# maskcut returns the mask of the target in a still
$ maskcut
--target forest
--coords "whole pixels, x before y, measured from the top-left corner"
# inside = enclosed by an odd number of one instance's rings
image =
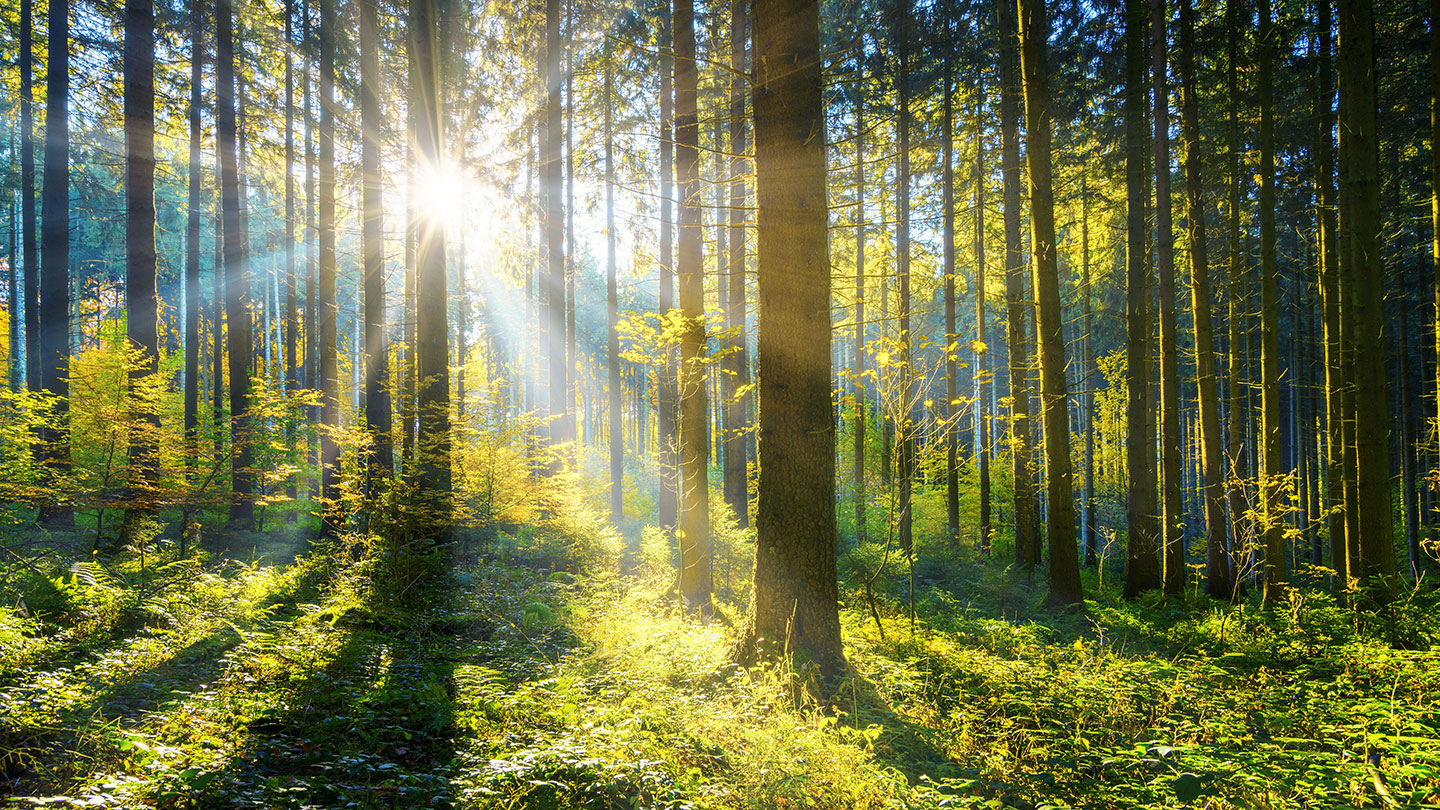
[[[5,807],[659,809],[663,810],[1440,807],[1440,0],[0,0],[0,795]]]

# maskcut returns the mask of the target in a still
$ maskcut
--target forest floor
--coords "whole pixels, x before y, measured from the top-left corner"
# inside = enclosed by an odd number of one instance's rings
[[[1367,626],[1319,591],[1298,596],[1286,610],[1156,598],[1129,605],[1102,591],[1080,615],[1044,614],[1041,587],[989,560],[957,559],[922,575],[917,624],[912,626],[896,580],[879,605],[883,636],[853,586],[842,611],[850,672],[821,702],[796,687],[796,672],[739,670],[726,661],[736,603],[721,600],[720,619],[702,626],[675,613],[664,572],[634,563],[586,569],[563,560],[525,556],[519,544],[493,543],[448,555],[437,574],[399,598],[373,585],[410,578],[390,557],[358,547],[318,550],[286,563],[171,564],[168,572],[80,563],[54,582],[53,605],[30,605],[35,620],[10,619],[0,630],[0,790],[14,806],[205,808],[568,808],[1255,807],[1440,806],[1440,657],[1429,649],[1435,626],[1433,601],[1396,614],[1388,627]],[[846,572],[864,561],[845,555]]]

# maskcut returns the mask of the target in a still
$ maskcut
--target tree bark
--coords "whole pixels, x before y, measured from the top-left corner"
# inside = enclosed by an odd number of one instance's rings
[[[674,63],[672,40],[672,26],[662,24],[660,56],[660,173],[659,276],[658,311],[662,327],[674,306],[673,206],[674,188],[673,147],[674,143],[673,94]],[[678,528],[679,497],[678,444],[676,417],[676,378],[675,351],[667,347],[657,377],[657,425],[659,444],[659,519],[663,530],[672,533]],[[673,0],[666,0],[664,7],[667,18],[672,13]]]
[[[1227,598],[1233,589],[1226,553],[1226,521],[1224,492],[1222,435],[1220,425],[1212,312],[1212,292],[1206,239],[1204,190],[1194,53],[1194,0],[1180,0],[1179,19],[1179,66],[1182,89],[1182,133],[1185,155],[1187,241],[1190,249],[1191,295],[1196,353],[1201,467],[1201,486],[1206,536],[1206,592],[1214,598]]]
[[[1283,598],[1288,581],[1280,500],[1283,465],[1281,442],[1280,362],[1278,345],[1279,317],[1277,285],[1275,161],[1272,89],[1275,34],[1269,0],[1259,0],[1257,100],[1260,113],[1259,143],[1261,271],[1261,388],[1262,412],[1260,449],[1263,461],[1260,494],[1264,527],[1265,566],[1265,603],[1273,605]]]
[[[1125,8],[1126,70],[1124,113],[1126,130],[1127,266],[1126,358],[1127,362],[1127,449],[1128,483],[1126,564],[1124,592],[1126,599],[1162,586],[1158,555],[1160,538],[1156,510],[1154,439],[1149,411],[1149,383],[1151,324],[1148,289],[1149,276],[1146,216],[1145,103],[1145,30],[1146,6],[1144,0],[1127,0]]]
[[[366,428],[371,434],[372,447],[367,472],[372,484],[393,474],[392,426],[388,359],[389,343],[386,337],[387,311],[385,296],[383,228],[383,191],[381,183],[381,133],[383,122],[380,98],[380,76],[378,52],[378,11],[375,0],[359,0],[359,41],[361,53],[361,84],[360,93],[362,150],[361,161],[362,255],[364,299],[365,365],[364,395]]]
[[[1037,302],[1041,387],[1046,465],[1049,578],[1048,604],[1067,607],[1084,605],[1077,547],[1070,436],[1069,396],[1055,229],[1051,164],[1052,121],[1047,55],[1049,27],[1044,0],[1020,0],[1020,32],[1022,65],[1024,74],[1028,174],[1031,206],[1033,281]]]
[[[201,345],[200,263],[201,153],[202,126],[200,109],[202,101],[203,27],[202,5],[197,3],[190,8],[190,86],[188,114],[189,136],[185,273],[185,311],[186,315],[185,352],[184,428],[187,465],[192,470],[198,467],[198,428],[199,424]]]
[[[835,427],[830,395],[830,273],[827,242],[825,146],[818,1],[814,0],[754,0],[757,79],[754,101],[758,214],[759,486],[756,515],[757,539],[751,607],[735,654],[742,665],[768,654],[817,665],[823,678],[832,678],[844,666],[837,604],[834,464]]]
[[[1156,225],[1157,238],[1156,249],[1159,294],[1161,435],[1163,586],[1166,595],[1181,595],[1186,578],[1183,556],[1183,495],[1180,426],[1180,413],[1174,247],[1170,176],[1168,49],[1167,33],[1168,15],[1166,0],[1152,0],[1152,18],[1151,22]]]
[[[708,436],[702,247],[699,164],[697,93],[697,76],[693,0],[675,0],[673,26],[676,105],[676,167],[681,190],[677,264],[681,325],[678,388],[680,478],[678,538],[681,552],[680,591],[685,608],[707,618],[710,613],[711,558],[709,529]]]
[[[318,102],[320,109],[318,132],[318,321],[317,326],[321,403],[320,437],[321,461],[322,532],[328,537],[337,537],[341,528],[338,522],[339,472],[339,447],[336,433],[339,429],[338,308],[336,297],[337,258],[336,254],[335,101],[335,25],[334,0],[320,0]]]
[[[249,529],[254,524],[253,483],[250,442],[249,381],[252,350],[251,322],[248,310],[248,275],[245,258],[237,152],[233,23],[233,0],[216,0],[217,20],[217,146],[220,153],[221,175],[221,208],[225,288],[225,319],[227,323],[230,406],[231,465],[233,501],[229,522],[232,528]]]
[[[723,303],[732,335],[730,339],[730,354],[725,357],[723,369],[725,413],[724,438],[724,489],[725,499],[741,527],[749,526],[749,508],[747,458],[749,365],[746,332],[746,279],[745,270],[746,236],[744,224],[746,125],[745,113],[748,28],[749,15],[744,11],[745,0],[731,0],[731,73],[729,91],[729,137],[730,141],[728,299]]]
[[[622,403],[618,332],[618,292],[614,194],[616,182],[612,139],[613,135],[613,59],[607,44],[604,59],[604,112],[606,236],[606,264],[608,415],[611,519],[618,527],[624,519],[623,492],[624,452],[624,439],[621,414]]]
[[[134,389],[159,371],[158,314],[156,292],[154,105],[154,0],[126,0],[124,17],[123,96],[126,161],[126,317],[127,350],[134,353],[129,370],[132,402],[136,396]],[[151,511],[159,482],[158,451],[160,416],[155,404],[142,401],[130,416],[139,430],[131,432],[129,452],[129,475],[130,501],[124,525],[127,542],[136,514]]]
[[[946,45],[942,68],[943,98],[941,159],[942,163],[942,236],[944,316],[945,400],[941,413],[944,419],[946,502],[947,525],[950,543],[957,543],[960,530],[958,448],[958,372],[959,338],[956,325],[956,260],[954,210],[954,124],[952,23],[950,5],[942,12]]]
[[[1384,357],[1383,322],[1384,277],[1379,241],[1380,221],[1373,8],[1363,0],[1339,0],[1339,34],[1340,128],[1343,157],[1348,169],[1343,185],[1341,204],[1348,212],[1341,225],[1348,233],[1349,263],[1341,265],[1341,273],[1350,276],[1356,296],[1345,303],[1353,308],[1355,329],[1355,399],[1358,530],[1360,553],[1359,577],[1370,601],[1383,604],[1393,597],[1396,569],[1394,550],[1387,433],[1385,364],[1374,359]]]
[[[33,36],[34,26],[33,0],[21,0],[19,31],[21,190],[22,231],[21,245],[25,275],[24,284],[25,377],[28,390],[33,393],[42,390],[40,367],[39,286],[40,267],[38,261],[34,219],[35,203],[34,118],[33,62],[34,58]]]

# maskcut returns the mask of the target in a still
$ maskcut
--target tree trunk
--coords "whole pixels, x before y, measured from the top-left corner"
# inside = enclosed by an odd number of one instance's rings
[[[386,336],[387,311],[385,297],[380,138],[383,122],[379,90],[381,86],[378,52],[378,11],[375,0],[359,0],[359,38],[361,65],[360,95],[362,148],[361,162],[362,254],[364,305],[364,418],[373,443],[367,471],[372,478],[389,477],[393,471],[392,428],[388,358],[389,345]]]
[[[1260,449],[1263,461],[1260,497],[1264,527],[1265,566],[1265,603],[1273,605],[1283,598],[1288,580],[1280,499],[1283,464],[1281,441],[1280,367],[1278,343],[1279,328],[1275,209],[1276,202],[1275,179],[1274,124],[1272,90],[1275,34],[1269,0],[1259,0],[1257,100],[1260,113],[1259,142],[1261,273],[1261,388],[1262,410]]]
[[[977,70],[976,83],[976,128],[975,132],[976,156],[974,179],[974,231],[976,331],[974,389],[975,399],[975,420],[978,424],[976,456],[978,479],[978,537],[981,550],[988,555],[991,547],[991,509],[989,395],[988,387],[994,387],[990,377],[986,303],[987,272],[984,228],[985,184],[985,171],[984,120],[981,112],[984,95],[983,79]]]
[[[673,29],[676,105],[675,143],[681,198],[679,218],[677,278],[682,323],[678,388],[680,477],[678,537],[681,551],[680,591],[685,608],[707,618],[710,612],[710,560],[708,467],[709,461],[705,349],[703,274],[698,137],[697,78],[693,0],[677,0],[674,6]]]
[[[1187,241],[1190,249],[1191,279],[1191,299],[1197,360],[1197,378],[1202,480],[1201,484],[1206,537],[1206,592],[1214,598],[1227,598],[1232,590],[1226,553],[1226,522],[1224,492],[1222,434],[1220,429],[1212,314],[1213,295],[1210,282],[1205,224],[1205,207],[1198,108],[1199,104],[1194,61],[1194,17],[1193,0],[1180,0],[1179,66],[1182,89],[1182,133],[1185,155]]]
[[[33,0],[21,0],[19,34],[21,172],[20,176],[23,229],[21,237],[24,271],[24,288],[25,374],[27,389],[33,393],[42,390],[40,366],[39,287],[40,267],[38,263],[35,222],[35,184],[33,90],[33,34],[35,26],[33,16]]]
[[[1153,105],[1156,224],[1157,237],[1156,250],[1159,286],[1161,445],[1163,584],[1166,595],[1181,595],[1186,578],[1183,556],[1183,492],[1181,466],[1180,413],[1173,225],[1170,180],[1168,50],[1167,31],[1168,17],[1166,0],[1152,0],[1151,42],[1152,47]]]
[[[954,117],[952,49],[947,46],[943,59],[942,73],[943,89],[942,136],[942,204],[941,208],[943,264],[945,400],[940,411],[944,420],[946,503],[947,525],[950,543],[957,543],[960,531],[958,449],[958,370],[959,338],[956,325],[956,263],[954,209]],[[947,43],[954,32],[949,6],[942,13]]]
[[[548,412],[551,445],[557,445],[566,441],[565,422],[569,410],[566,386],[565,273],[564,230],[562,203],[561,152],[562,83],[561,0],[546,0],[545,24],[546,38],[545,80],[546,84],[545,131],[541,147],[541,182],[544,198],[544,234],[548,264],[545,280],[544,315],[549,367]]]
[[[855,495],[855,540],[857,547],[865,543],[867,538],[867,510],[868,496],[865,467],[866,453],[866,415],[869,410],[864,382],[866,370],[865,341],[866,326],[865,291],[866,256],[865,165],[866,153],[864,147],[865,123],[865,93],[856,91],[853,96],[855,127],[856,204],[854,221],[856,245],[856,261],[854,287],[854,381],[853,385],[855,414],[853,444]],[[857,74],[864,69],[857,54],[856,66]]]
[[[1031,206],[1033,281],[1037,304],[1042,405],[1046,462],[1048,547],[1050,559],[1048,604],[1059,606],[1082,606],[1083,599],[1076,539],[1072,462],[1070,448],[1069,397],[1055,230],[1051,168],[1051,119],[1047,48],[1049,26],[1044,0],[1020,0],[1020,40],[1024,76],[1028,171]]]
[[[1353,308],[1355,329],[1355,375],[1356,455],[1360,559],[1359,576],[1370,600],[1384,604],[1393,596],[1396,575],[1387,437],[1385,363],[1373,360],[1384,356],[1383,325],[1384,280],[1379,241],[1380,222],[1373,8],[1362,0],[1339,0],[1339,32],[1340,128],[1343,158],[1348,169],[1342,189],[1343,230],[1348,231],[1348,268],[1342,255],[1341,271],[1350,277],[1356,295],[1345,304]]]
[[[233,0],[216,0],[217,20],[217,138],[221,167],[221,208],[225,281],[225,317],[227,326],[230,390],[230,425],[232,489],[234,496],[229,522],[232,528],[250,529],[254,522],[254,505],[252,499],[254,476],[251,467],[249,393],[249,379],[252,350],[251,320],[248,310],[248,275],[245,258],[237,152],[233,20]]]
[[[1006,0],[996,0],[1000,38],[999,56],[1002,177],[1007,318],[1007,338],[1009,354],[1009,388],[1011,400],[1011,443],[1014,510],[1014,547],[1016,564],[1029,569],[1038,564],[1039,519],[1033,475],[1033,453],[1029,406],[1029,363],[1024,312],[1027,305],[1024,281],[1025,268],[1021,238],[1019,129],[1022,99],[1016,5]]]
[[[1097,566],[1098,541],[1095,522],[1095,402],[1093,372],[1093,310],[1090,259],[1088,174],[1081,174],[1081,231],[1082,253],[1083,320],[1084,327],[1082,369],[1084,397],[1084,446],[1085,462],[1081,515],[1081,525],[1086,567]]]
[[[334,0],[320,0],[318,103],[320,107],[318,177],[318,310],[317,335],[319,358],[321,405],[320,435],[321,459],[322,530],[326,537],[337,537],[341,528],[337,511],[339,492],[339,447],[336,434],[339,428],[338,305],[336,298],[336,206],[334,94],[335,84],[335,29]]]
[[[200,264],[201,152],[202,125],[201,121],[203,45],[203,10],[200,4],[190,7],[190,86],[188,114],[189,136],[185,273],[185,367],[184,424],[187,465],[192,471],[198,466],[199,445],[198,441],[201,346]]]
[[[284,237],[286,294],[284,322],[285,366],[285,388],[287,395],[294,397],[301,388],[298,365],[297,343],[299,339],[295,220],[294,143],[294,67],[290,51],[294,46],[294,0],[286,0],[284,5],[285,21],[285,110],[286,122],[284,167],[285,179],[285,204]],[[285,418],[285,445],[287,457],[298,463],[297,436],[297,422],[292,412]],[[292,473],[287,479],[287,497],[293,502],[298,496],[297,476]],[[293,510],[287,517],[293,522],[298,516]]]
[[[723,370],[725,411],[724,442],[724,496],[741,527],[749,526],[747,457],[749,364],[746,331],[746,282],[745,267],[746,237],[744,224],[745,180],[746,119],[745,114],[748,26],[749,16],[744,9],[744,0],[731,0],[731,72],[729,92],[730,186],[728,281],[728,300],[723,302],[732,336],[729,341],[731,353],[725,358]]]
[[[1145,145],[1145,29],[1146,7],[1144,0],[1127,0],[1125,12],[1126,70],[1124,113],[1126,132],[1127,244],[1127,310],[1126,314],[1128,498],[1126,560],[1124,593],[1127,599],[1162,585],[1158,554],[1160,541],[1156,510],[1154,439],[1149,411],[1149,386],[1151,323],[1148,289],[1149,276],[1146,213],[1147,203]]]
[[[830,273],[827,242],[825,146],[818,1],[812,0],[754,0],[756,65],[760,66],[754,96],[758,218],[759,476],[756,556],[751,604],[737,649],[737,659],[746,665],[765,655],[778,655],[815,664],[827,680],[844,666],[837,606],[834,458],[835,429],[830,396]]]
[[[673,112],[673,92],[674,64],[671,34],[672,26],[662,24],[660,35],[660,178],[659,271],[658,314],[663,322],[674,307],[673,223],[674,170],[672,156],[674,139]],[[667,347],[657,377],[657,425],[659,445],[659,519],[663,530],[673,533],[678,527],[679,494],[678,449],[676,415],[676,380],[675,351]],[[667,18],[673,7],[673,0],[666,0],[664,8]]]
[[[137,395],[134,389],[159,372],[158,313],[156,294],[156,265],[154,181],[155,167],[154,136],[154,0],[126,0],[124,17],[123,94],[126,170],[126,319],[127,349],[134,353],[129,370],[132,402]],[[124,532],[127,543],[136,513],[151,512],[159,481],[158,454],[160,416],[155,403],[141,398],[131,416],[137,431],[131,431],[129,451],[129,495]]]
[[[622,403],[618,332],[618,290],[616,248],[614,191],[616,182],[612,141],[613,131],[613,58],[607,43],[604,56],[604,115],[606,234],[607,367],[608,389],[608,418],[610,469],[610,501],[611,519],[618,527],[624,519],[623,490],[624,456],[624,439],[621,414]]]
[[[446,281],[446,236],[442,217],[433,212],[417,217],[415,254],[416,276],[417,455],[420,489],[428,508],[421,530],[443,536],[449,532],[450,515],[449,498],[452,483],[450,421],[449,332]],[[427,171],[443,171],[443,115],[439,93],[440,76],[436,53],[437,33],[436,0],[410,0],[410,96],[417,109],[414,117],[417,164]],[[551,190],[558,197],[558,185]],[[558,136],[558,127],[550,131]],[[552,297],[557,287],[552,284]]]

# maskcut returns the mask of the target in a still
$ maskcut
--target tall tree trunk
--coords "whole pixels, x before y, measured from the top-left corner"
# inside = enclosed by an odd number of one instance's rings
[[[679,286],[679,307],[682,318],[678,395],[680,476],[679,537],[681,553],[680,591],[685,608],[707,617],[710,612],[711,556],[710,552],[708,467],[709,459],[705,350],[703,274],[698,137],[697,76],[693,0],[675,0],[673,22],[676,107],[675,145],[681,196],[676,274]]]
[[[387,314],[384,277],[383,212],[383,191],[381,183],[381,139],[383,123],[380,95],[378,12],[375,0],[359,0],[359,39],[361,63],[360,97],[362,148],[361,163],[362,255],[364,299],[364,387],[365,423],[373,444],[368,470],[372,477],[389,477],[393,471],[392,428],[388,357],[389,347],[386,335]]]
[[[546,32],[545,80],[546,84],[545,130],[541,151],[541,181],[544,197],[544,231],[548,265],[545,287],[544,313],[549,365],[548,407],[551,444],[557,445],[567,441],[566,426],[569,410],[566,373],[565,261],[561,166],[562,68],[561,18],[561,0],[546,0],[545,28]]]
[[[659,281],[658,306],[660,319],[665,320],[674,307],[673,209],[674,186],[673,145],[674,140],[673,95],[674,66],[671,25],[662,24],[660,56],[660,168]],[[677,371],[674,350],[667,347],[657,377],[657,425],[659,445],[659,516],[662,529],[672,533],[678,528],[679,494],[678,446],[676,400]],[[666,0],[664,7],[667,18],[672,13],[673,0]]]
[[[1182,89],[1182,135],[1185,152],[1187,242],[1190,250],[1191,294],[1196,355],[1203,505],[1206,537],[1206,592],[1214,598],[1227,598],[1232,591],[1226,552],[1226,522],[1224,492],[1222,434],[1220,429],[1212,314],[1213,295],[1210,281],[1205,223],[1205,206],[1198,108],[1199,104],[1194,61],[1194,17],[1193,0],[1180,0],[1179,19],[1179,66]]]
[[[947,527],[951,544],[957,542],[960,530],[959,503],[958,436],[958,370],[959,338],[956,325],[956,263],[954,209],[954,117],[952,49],[947,46],[943,59],[942,76],[943,88],[942,139],[942,239],[944,318],[945,401],[941,410],[944,420],[946,500]],[[951,6],[942,12],[946,41],[952,36]]]
[[[318,131],[319,148],[318,167],[318,309],[317,335],[319,360],[321,411],[320,418],[322,530],[326,537],[337,537],[342,527],[338,523],[339,472],[339,447],[336,433],[339,429],[338,308],[336,297],[336,206],[334,94],[335,84],[335,27],[334,0],[320,0],[318,101],[320,112]]]
[[[1159,285],[1160,365],[1161,435],[1163,584],[1166,595],[1178,595],[1183,592],[1186,576],[1183,557],[1183,494],[1181,463],[1180,415],[1174,248],[1170,177],[1168,50],[1167,32],[1168,16],[1166,0],[1152,0],[1151,40],[1152,44],[1153,106],[1156,224],[1157,239],[1156,252]]]
[[[1085,462],[1081,515],[1081,525],[1086,566],[1095,567],[1098,561],[1098,540],[1095,522],[1095,403],[1093,375],[1094,366],[1093,349],[1093,310],[1090,259],[1088,174],[1081,174],[1081,231],[1082,253],[1083,321],[1084,325],[1082,371],[1084,398],[1084,446]]]
[[[1270,0],[1259,0],[1257,100],[1260,112],[1259,142],[1261,271],[1261,396],[1262,400],[1261,447],[1263,462],[1260,496],[1264,526],[1265,567],[1265,603],[1276,604],[1283,598],[1288,580],[1280,499],[1283,464],[1281,441],[1280,367],[1278,343],[1279,327],[1275,209],[1276,201],[1275,178],[1274,123],[1272,92],[1275,29],[1272,22]]]
[[[1342,229],[1348,231],[1348,268],[1342,255],[1341,272],[1351,278],[1356,295],[1344,303],[1353,310],[1355,329],[1355,383],[1356,447],[1360,559],[1359,576],[1371,600],[1385,604],[1393,595],[1396,576],[1387,441],[1388,423],[1381,415],[1387,413],[1385,364],[1373,360],[1385,355],[1382,335],[1384,282],[1379,240],[1380,221],[1373,8],[1361,0],[1339,0],[1339,35],[1340,127],[1343,161],[1348,168],[1341,193]]]
[[[1051,165],[1051,117],[1047,49],[1049,26],[1044,0],[1020,0],[1020,40],[1024,76],[1028,171],[1031,206],[1033,281],[1036,298],[1046,465],[1049,572],[1048,604],[1060,606],[1082,606],[1083,596],[1076,539],[1073,476],[1070,443],[1069,397],[1054,217]]]
[[[25,376],[28,390],[33,393],[42,390],[40,367],[39,286],[40,267],[38,263],[35,222],[35,180],[33,102],[33,64],[34,58],[33,37],[34,25],[33,0],[21,0],[19,26],[20,142],[21,156],[20,191],[23,226],[21,242],[25,275],[24,286]]]
[[[137,395],[133,388],[144,385],[159,369],[158,314],[156,291],[154,105],[154,0],[126,0],[124,33],[123,96],[126,161],[126,320],[127,347],[135,362],[129,366],[132,402]],[[125,531],[127,542],[136,512],[150,512],[159,481],[158,450],[160,419],[156,404],[145,399],[139,399],[131,418],[141,431],[130,433],[129,482],[131,503],[127,509]]]
[[[1039,521],[1033,474],[1033,450],[1030,418],[1029,361],[1024,313],[1027,306],[1024,280],[1025,268],[1021,238],[1019,129],[1022,100],[1019,54],[1017,6],[1008,0],[996,0],[1000,40],[999,69],[1000,79],[1001,154],[1004,228],[1009,392],[1011,399],[1011,441],[1015,560],[1017,565],[1030,569],[1038,564]]]
[[[1431,237],[1431,272],[1434,289],[1432,306],[1434,315],[1433,331],[1435,363],[1434,404],[1437,409],[1434,422],[1430,430],[1436,441],[1431,448],[1433,462],[1440,466],[1440,0],[1431,0],[1429,13],[1430,35],[1430,123]],[[1324,29],[1323,42],[1328,43],[1328,26]],[[1434,521],[1435,516],[1430,513],[1429,518]],[[1319,0],[1328,4],[1329,0]]]
[[[203,6],[198,3],[190,7],[190,86],[188,116],[189,138],[185,272],[185,369],[184,424],[187,464],[192,470],[198,466],[198,427],[199,423],[201,346],[200,263],[201,151],[201,123],[203,44]]]
[[[1243,334],[1244,304],[1245,299],[1243,279],[1245,262],[1241,239],[1241,222],[1242,178],[1240,171],[1241,149],[1239,119],[1240,98],[1238,85],[1240,24],[1239,20],[1240,0],[1227,0],[1225,12],[1227,48],[1227,144],[1228,178],[1227,221],[1228,271],[1227,275],[1228,377],[1228,439],[1227,454],[1231,472],[1228,485],[1229,513],[1232,528],[1228,560],[1232,599],[1241,587],[1239,561],[1249,536],[1244,487],[1244,435],[1247,411],[1245,407]]]
[[[910,615],[912,627],[915,621],[914,559],[912,495],[916,465],[916,446],[918,398],[918,386],[913,365],[913,342],[911,314],[911,262],[910,201],[911,170],[910,166],[911,86],[909,45],[911,17],[911,0],[899,0],[896,5],[894,33],[898,55],[898,69],[895,79],[898,95],[896,194],[897,235],[896,240],[896,272],[899,284],[899,314],[901,369],[902,377],[898,406],[894,415],[898,433],[898,540],[908,562]]]
[[[621,409],[622,405],[618,329],[618,284],[617,275],[614,192],[616,182],[612,141],[613,131],[612,101],[613,97],[613,57],[607,44],[604,55],[604,114],[606,233],[607,370],[608,386],[608,420],[610,467],[610,501],[611,519],[617,526],[624,520],[623,500],[624,440]]]
[[[1146,5],[1144,0],[1127,0],[1125,8],[1126,70],[1124,113],[1126,130],[1127,268],[1126,358],[1127,362],[1127,450],[1128,484],[1126,560],[1124,593],[1127,599],[1161,586],[1155,483],[1153,422],[1150,418],[1149,388],[1151,323],[1148,289],[1149,275],[1146,212],[1147,205],[1145,109],[1145,31]]]
[[[564,351],[565,398],[563,424],[564,435],[568,441],[578,442],[580,436],[576,406],[580,388],[578,377],[579,360],[576,345],[576,291],[574,197],[575,182],[574,159],[574,123],[575,119],[574,56],[575,0],[565,0],[565,23],[566,31],[564,80],[565,84],[565,126],[563,152],[565,157],[564,290]]]
[[[762,655],[800,654],[818,665],[823,678],[831,678],[844,666],[837,606],[834,458],[835,427],[830,397],[830,273],[827,242],[825,146],[818,1],[814,0],[754,0],[757,77],[754,102],[758,214],[759,482],[756,555],[751,603],[736,655],[745,664]]]
[[[57,429],[47,430],[44,436],[46,461],[59,476],[69,470],[68,410],[70,342],[69,245],[70,240],[69,183],[69,0],[51,0],[48,15],[48,53],[46,95],[46,127],[42,198],[41,242],[42,256],[39,322],[40,342],[39,376],[42,390],[58,398],[56,417],[59,422]],[[64,521],[70,513],[65,508],[49,509],[46,520]]]
[[[285,205],[284,236],[286,297],[284,318],[285,388],[287,395],[294,397],[300,388],[297,347],[299,337],[295,224],[294,139],[294,71],[292,52],[294,48],[294,0],[285,0],[285,114],[286,122],[284,167],[285,181]],[[285,420],[285,445],[287,456],[298,463],[297,438],[297,424],[292,412]],[[287,497],[294,502],[298,494],[297,476],[291,473],[287,481]],[[293,522],[298,516],[293,510],[287,517]]]
[[[248,270],[246,266],[238,168],[233,25],[233,0],[216,0],[217,22],[217,146],[220,153],[221,175],[221,215],[222,219],[225,289],[225,318],[227,326],[230,391],[230,425],[232,489],[234,496],[229,523],[235,529],[250,529],[254,522],[254,476],[251,466],[249,383],[252,349],[251,321],[248,309]]]
[[[452,484],[450,419],[449,336],[446,279],[446,235],[442,217],[435,212],[418,217],[416,230],[417,402],[418,431],[417,448],[420,488],[429,505],[423,529],[442,535],[448,533],[450,520],[449,499]],[[436,0],[410,0],[410,81],[412,102],[417,106],[415,139],[418,165],[431,172],[441,170],[444,151],[442,123],[444,119],[439,93],[440,73],[437,61],[437,21]]]
[[[729,90],[730,187],[728,279],[728,300],[723,302],[732,334],[729,353],[724,361],[723,379],[725,383],[724,470],[724,497],[742,528],[749,525],[747,458],[749,365],[746,332],[746,287],[745,264],[746,242],[744,222],[746,125],[745,113],[748,28],[749,15],[745,10],[745,0],[731,0],[731,74]]]
[[[866,368],[865,335],[866,331],[865,286],[866,260],[865,159],[865,94],[857,90],[853,96],[855,123],[855,162],[856,202],[854,222],[856,246],[856,258],[854,288],[853,385],[854,402],[853,471],[855,486],[855,539],[857,547],[864,544],[867,538],[867,507],[868,497],[866,477],[866,417],[868,406],[864,383]],[[864,69],[858,54],[856,64],[857,75]]]
[[[974,388],[975,400],[975,419],[978,425],[976,456],[978,479],[978,536],[981,550],[988,555],[991,546],[991,509],[989,395],[993,384],[990,378],[986,304],[987,273],[984,226],[985,186],[985,158],[983,106],[984,91],[983,80],[977,70],[976,83],[976,157],[974,176],[974,231],[976,332]]]

